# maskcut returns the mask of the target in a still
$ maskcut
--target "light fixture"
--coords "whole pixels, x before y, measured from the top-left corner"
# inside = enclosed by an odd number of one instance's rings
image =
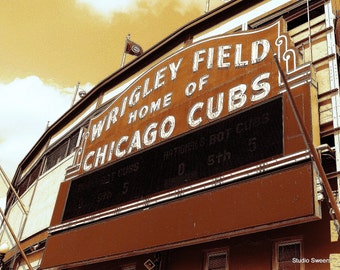
[[[85,90],[81,89],[80,90],[78,94],[80,98],[84,98],[86,95],[87,94]]]
[[[0,246],[0,269],[3,269],[4,262],[3,261],[5,254],[9,251],[10,247],[9,246],[6,242],[1,245]]]

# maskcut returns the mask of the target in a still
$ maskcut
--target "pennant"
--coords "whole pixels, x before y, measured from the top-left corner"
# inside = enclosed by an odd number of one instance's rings
[[[141,46],[132,41],[128,39],[126,43],[125,53],[129,53],[128,54],[136,56],[140,56],[143,52],[143,50]]]

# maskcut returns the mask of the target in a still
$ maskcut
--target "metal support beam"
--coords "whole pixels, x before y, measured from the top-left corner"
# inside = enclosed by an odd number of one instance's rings
[[[1,166],[0,167],[0,172],[3,176],[3,178],[6,182],[9,187],[14,194],[19,203],[25,214],[26,215],[28,215],[28,211],[20,198],[20,197],[11,183],[5,172],[3,170]]]
[[[327,178],[318,155],[318,153],[306,128],[303,123],[302,118],[298,110],[298,108],[294,100],[285,74],[280,66],[278,58],[276,54],[274,54],[274,58],[279,72],[286,88],[289,100],[293,109],[294,114],[297,120],[298,124],[303,136],[306,143],[308,147],[311,152],[312,156],[317,167],[322,181],[323,186],[325,190],[336,218],[339,223],[340,220],[340,211],[336,201],[334,197],[333,192]]]
[[[13,230],[6,217],[3,212],[1,208],[0,209],[0,213],[8,228],[14,240],[15,241],[18,248],[22,257],[27,265],[29,269],[29,270],[33,270],[32,266],[31,266],[29,261],[21,246],[20,242],[15,235]]]

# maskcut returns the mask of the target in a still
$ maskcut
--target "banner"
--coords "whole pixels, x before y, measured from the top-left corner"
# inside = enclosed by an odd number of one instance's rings
[[[143,52],[143,50],[141,46],[132,41],[128,39],[127,40],[125,49],[125,53],[129,53],[128,54],[136,56],[140,56]]]

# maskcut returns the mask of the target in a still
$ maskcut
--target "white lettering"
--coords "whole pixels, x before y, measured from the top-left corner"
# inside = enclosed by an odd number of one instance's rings
[[[120,158],[124,156],[126,154],[126,150],[121,150],[120,148],[123,143],[128,141],[129,137],[128,136],[124,136],[122,137],[121,137],[117,143],[115,153],[116,157]]]
[[[162,103],[162,98],[160,98],[156,101],[152,101],[150,105],[151,106],[145,105],[140,108],[132,112],[130,112],[128,120],[128,124],[130,124],[136,121],[138,116],[138,119],[144,119],[147,114],[151,114],[161,109],[161,104],[163,109],[170,106],[172,101],[172,93],[168,93],[163,97],[163,101]]]
[[[260,40],[252,42],[251,62],[253,64],[259,63],[260,62],[265,59],[269,52],[270,48],[270,44],[268,40],[264,39],[263,39],[261,40]],[[262,47],[262,53],[263,54],[259,55],[259,48],[260,44]]]
[[[147,105],[145,105],[139,110],[139,114],[138,115],[140,119],[142,119],[147,115],[149,108]]]
[[[130,107],[132,107],[137,104],[138,100],[139,102],[140,95],[140,91],[141,87],[139,86],[137,86],[133,91],[131,95],[128,103]]]
[[[110,111],[108,120],[106,124],[106,129],[107,131],[110,127],[112,125],[117,122],[117,115],[119,111],[119,108],[117,107],[115,107]]]
[[[192,70],[193,72],[197,72],[198,70],[198,64],[204,61],[204,58],[200,56],[206,52],[206,50],[204,49],[202,50],[196,51],[194,54],[193,65]]]
[[[230,59],[231,55],[231,50],[234,49],[233,53],[234,55],[234,62],[233,64],[236,68],[249,66],[248,65],[250,61],[252,65],[258,63],[264,60],[267,56],[269,52],[270,48],[270,44],[268,40],[264,39],[262,39],[252,42],[251,46],[250,53],[246,54],[243,53],[243,44],[239,43],[234,45],[235,46],[233,49],[232,45],[221,45],[216,48],[210,47],[206,49],[202,49],[194,52],[193,59],[192,71],[194,72],[198,71],[200,64],[206,62],[206,70],[211,70],[214,65],[214,58],[216,58],[217,66],[219,68],[229,68],[231,65]],[[217,53],[214,52],[217,48]],[[245,59],[246,56],[249,59]]]
[[[124,115],[125,111],[128,98],[129,97],[125,97],[122,104],[121,109],[120,117],[122,117]]]
[[[157,127],[157,123],[153,122],[155,123],[151,123],[146,129],[143,136],[143,141],[144,145],[149,146],[153,144],[156,140],[157,135],[157,131],[155,130]]]
[[[209,75],[206,75],[202,76],[199,80],[199,86],[198,90],[201,91],[204,85],[206,85],[208,81]]]
[[[93,157],[95,155],[95,151],[90,151],[86,156],[84,160],[83,169],[84,171],[88,171],[92,168],[92,164],[87,164],[89,163],[89,159]]]
[[[164,85],[165,84],[164,77],[165,79],[165,75],[164,73],[167,68],[168,67],[164,67],[162,68],[158,71],[156,73],[154,87],[155,90]]]
[[[233,110],[241,108],[245,103],[247,99],[247,97],[245,94],[247,86],[245,84],[241,84],[237,86],[230,89],[229,92],[229,99],[228,108],[229,112],[233,111]]]
[[[93,124],[91,137],[91,141],[93,141],[97,138],[100,137],[104,126],[104,124],[106,120],[106,115],[103,120],[100,120],[97,124]]]
[[[173,132],[175,127],[175,117],[173,116],[167,116],[163,121],[160,128],[160,137],[164,139],[169,138]]]
[[[256,101],[260,100],[264,98],[269,94],[270,90],[270,84],[267,82],[262,82],[262,80],[267,79],[269,79],[270,73],[268,72],[260,75],[254,79],[252,84],[252,88],[255,92],[254,93],[251,97],[251,101]]]
[[[128,122],[128,124],[130,124],[136,121],[137,119],[137,110],[136,110],[132,112],[130,112]]]
[[[224,46],[219,46],[218,49],[218,59],[217,64],[218,68],[226,68],[230,67],[230,62],[224,62],[225,58],[229,58],[230,57],[230,53],[225,51],[232,49],[230,45],[226,45]]]
[[[192,95],[196,90],[197,84],[194,82],[190,82],[186,87],[184,91],[186,96],[188,97]],[[198,84],[198,91],[200,91],[204,88],[202,87],[208,83],[208,81],[209,75],[207,74],[200,77]]]
[[[214,103],[213,105],[214,98],[212,97],[208,98],[207,103],[207,117],[211,120],[218,118],[222,112],[223,108],[224,98],[224,93],[222,92],[221,91],[218,95],[217,105],[214,112]]]
[[[156,101],[151,102],[150,109],[150,114],[154,112],[159,110],[160,108],[161,102],[161,98],[160,98]]]
[[[203,118],[199,117],[196,119],[194,119],[194,115],[197,110],[202,110],[204,105],[204,103],[202,102],[198,102],[190,109],[188,114],[187,121],[189,125],[189,126],[193,128],[198,126],[202,121],[202,119]]]
[[[163,108],[169,107],[172,101],[172,93],[169,93],[165,95],[163,101]]]
[[[184,58],[180,58],[177,63],[177,65],[174,65],[176,64],[172,62],[169,66],[171,74],[171,79],[172,81],[176,79],[178,70],[183,59]]]
[[[191,82],[186,86],[185,91],[185,95],[188,97],[192,95],[195,91],[196,87],[196,83],[195,82]]]
[[[248,65],[248,61],[243,61],[241,60],[242,56],[242,44],[236,44],[235,53],[235,67],[243,67]]]
[[[214,49],[215,48],[209,48],[208,51],[207,66],[207,68],[208,70],[212,68],[213,66]]]
[[[133,150],[134,148],[136,152],[138,150],[139,150],[143,147],[141,146],[140,131],[138,130],[136,130],[131,140],[128,150],[128,154],[132,152]]]
[[[144,98],[150,94],[153,90],[152,87],[150,90],[149,88],[149,84],[150,78],[147,78],[144,83],[143,93],[142,97]]]
[[[99,167],[105,165],[105,163],[113,161],[114,157],[118,159],[123,157],[134,152],[140,151],[143,147],[143,146],[147,147],[151,145],[157,141],[157,136],[161,139],[166,139],[170,138],[174,131],[176,122],[174,116],[170,115],[163,119],[163,121],[158,124],[157,122],[153,122],[147,125],[142,136],[140,130],[136,130],[131,136],[125,135],[119,138],[116,142],[112,141],[109,143],[97,148],[96,151],[90,151],[85,157],[83,162],[82,167],[84,171],[88,171],[94,168]]]
[[[112,156],[114,151],[115,143],[115,141],[113,141],[110,143],[110,147],[108,157],[108,161],[111,161],[112,160]]]
[[[245,67],[250,64],[256,64],[264,60],[269,55],[270,43],[265,39],[260,39],[251,43],[251,49],[241,44],[223,45],[201,49],[193,52],[192,65],[192,72],[197,72],[199,68],[206,69],[206,73],[197,78],[200,74],[188,75],[187,78],[196,78],[187,84],[184,90],[185,96],[189,98],[195,94],[200,98],[200,91],[206,90],[215,93],[201,101],[196,99],[189,103],[194,105],[189,109],[187,116],[187,123],[190,128],[194,128],[202,124],[206,121],[214,120],[227,114],[222,111],[232,112],[239,109],[251,102],[257,102],[269,96],[272,87],[269,82],[270,72],[265,72],[255,77],[251,83],[247,84],[243,83],[227,89],[221,90],[217,93],[218,89],[235,81],[232,77],[227,74],[216,77],[210,78],[213,74],[213,69],[229,68],[233,64],[235,68]],[[119,98],[121,104],[107,110],[106,114],[90,125],[90,143],[103,135],[103,128],[106,132],[122,118],[130,125],[138,120],[144,120],[147,116],[157,112],[164,108],[170,107],[172,103],[173,92],[152,97],[153,91],[159,89],[177,78],[179,70],[184,58],[182,57],[166,65],[161,66],[153,72],[153,76],[147,77],[143,75],[144,81],[138,81],[127,89],[123,97]],[[154,122],[144,126],[144,131],[139,129],[131,132],[129,136],[125,135],[106,144],[98,142],[97,149],[84,155],[83,171],[88,171],[105,163],[140,150],[145,146],[150,146],[158,140],[170,138],[175,131],[176,119],[171,115],[166,117],[160,122]],[[179,87],[175,83],[171,87]],[[176,101],[181,99],[176,95]],[[221,81],[221,76],[226,76]]]
[[[96,154],[95,163],[95,167],[98,167],[99,165],[103,165],[105,160],[106,153],[108,145],[107,144],[102,147],[102,148],[100,147],[97,149]]]

